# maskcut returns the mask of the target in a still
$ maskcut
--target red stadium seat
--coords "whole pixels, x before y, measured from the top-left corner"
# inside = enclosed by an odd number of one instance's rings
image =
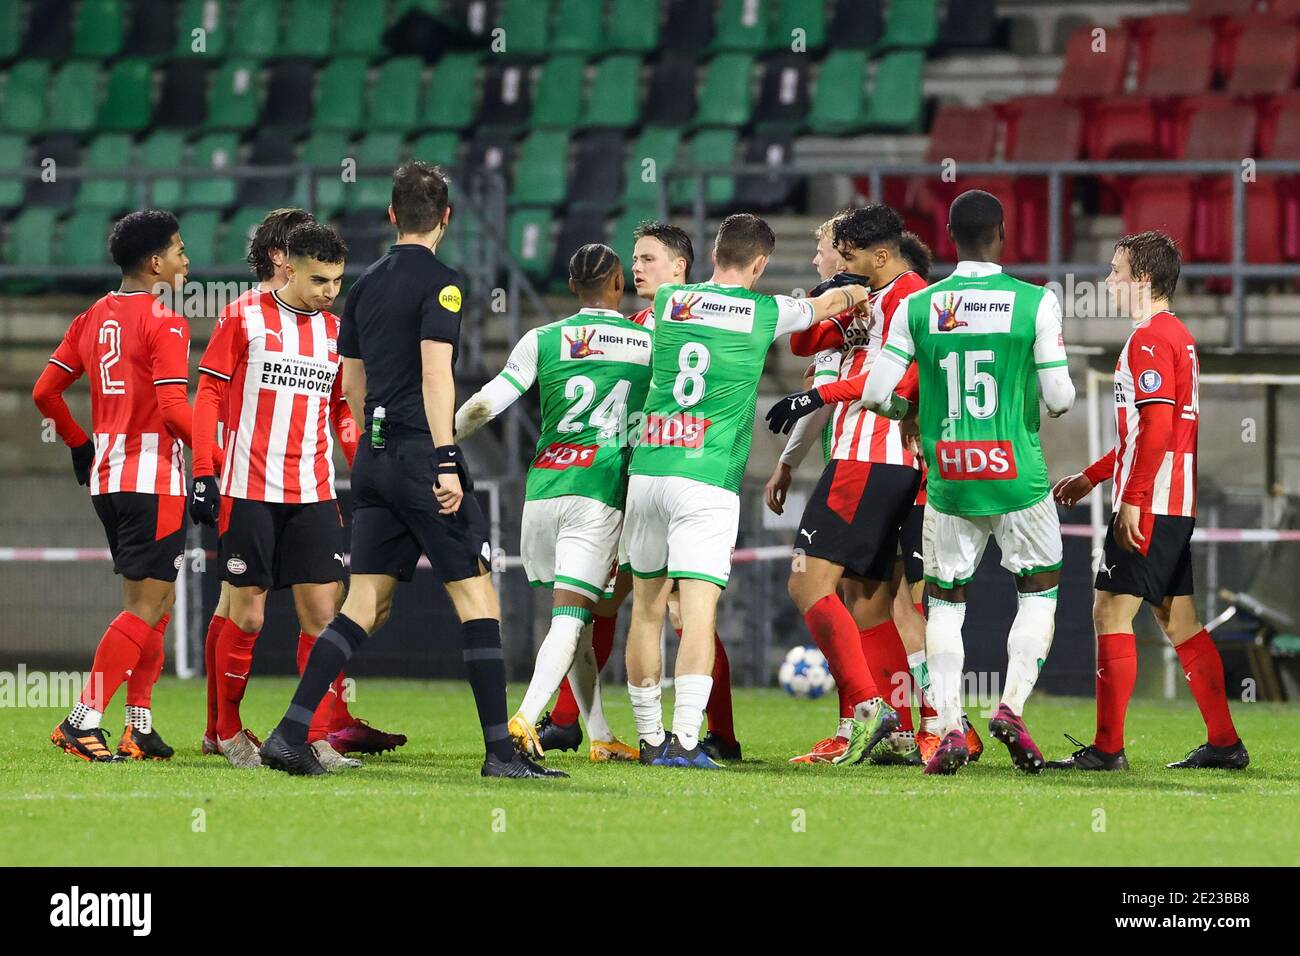
[[[1291,19],[1295,19],[1300,18],[1300,0],[1269,0],[1269,13],[1276,17],[1281,17]]]
[[[1084,125],[1082,111],[1077,107],[1049,97],[1028,97],[1008,105],[1007,156],[1008,162],[1056,162],[1077,160],[1081,156]],[[1045,178],[1026,176],[1017,178],[1014,188],[1016,199],[1014,236],[1019,253],[1025,260],[1046,259],[1048,237],[1048,184]],[[1061,254],[1068,254],[1073,231],[1070,214],[1072,197],[1071,179],[1064,181]]]
[[[1245,23],[1235,43],[1234,60],[1228,73],[1227,92],[1239,95],[1257,95],[1281,93],[1293,87],[1300,64],[1300,50],[1295,25],[1282,20],[1270,18],[1254,18]]]
[[[1260,134],[1260,157],[1266,159],[1300,159],[1300,91],[1293,91],[1275,99],[1264,116]],[[1300,177],[1294,176],[1278,177],[1277,194],[1280,205],[1279,214],[1279,230],[1284,257],[1290,261],[1300,261]]]
[[[1104,49],[1094,50],[1094,27],[1084,26],[1074,33],[1067,44],[1064,61],[1056,92],[1057,96],[1074,99],[1087,99],[1117,95],[1122,91],[1131,49],[1129,39],[1123,30],[1114,27],[1104,28]]]
[[[1159,97],[1189,96],[1204,92],[1210,88],[1213,76],[1216,36],[1209,26],[1178,17],[1162,18],[1148,21],[1152,28],[1150,39],[1140,60],[1138,90],[1148,96]]]
[[[1085,147],[1088,158],[1099,160],[1110,159],[1148,159],[1161,157],[1160,141],[1157,134],[1156,114],[1152,102],[1144,96],[1124,96],[1101,101],[1093,105],[1089,112],[1088,128],[1085,134]]]
[[[997,111],[992,107],[972,107],[945,105],[937,110],[931,128],[925,161],[938,167],[947,160],[955,161],[957,181],[949,183],[937,178],[912,178],[906,181],[901,199],[906,218],[917,223],[912,228],[933,247],[937,242],[952,253],[946,234],[948,206],[959,193],[969,188],[985,188],[960,171],[963,163],[989,163],[997,159],[997,145],[1000,121]],[[936,251],[937,256],[944,259],[944,253]],[[896,195],[887,188],[887,194]]]
[[[1153,229],[1163,230],[1174,238],[1185,254],[1191,247],[1193,213],[1190,198],[1190,181],[1187,177],[1167,176],[1152,176],[1135,181],[1128,190],[1123,207],[1124,229],[1127,234]]]
[[[1244,17],[1253,12],[1258,0],[1190,0],[1189,15],[1208,19],[1212,18]]]

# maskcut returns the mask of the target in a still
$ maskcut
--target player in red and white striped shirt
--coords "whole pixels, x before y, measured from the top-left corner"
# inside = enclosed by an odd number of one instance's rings
[[[1174,646],[1207,728],[1208,741],[1169,767],[1244,769],[1250,760],[1230,718],[1220,654],[1199,619],[1193,600],[1191,538],[1195,522],[1197,429],[1199,420],[1198,365],[1195,340],[1169,307],[1180,270],[1180,257],[1174,241],[1159,231],[1125,237],[1117,244],[1107,281],[1121,311],[1131,316],[1136,326],[1121,351],[1115,374],[1116,446],[1082,473],[1059,481],[1053,492],[1058,503],[1070,508],[1096,485],[1113,476],[1115,514],[1097,573],[1094,615],[1098,638],[1097,683],[1097,731],[1093,742],[1064,760],[1047,763],[1050,769],[1127,770],[1124,748],[1124,717],[1136,678],[1137,657],[1132,622],[1143,601],[1151,603],[1162,630]]]
[[[307,221],[288,233],[287,281],[283,288],[239,299],[224,311],[199,367],[204,380],[195,409],[195,480],[189,509],[195,520],[218,525],[223,579],[232,586],[229,615],[216,644],[218,749],[237,767],[259,766],[256,740],[243,728],[239,710],[251,663],[252,649],[263,622],[268,588],[292,587],[302,633],[311,640],[333,619],[343,574],[345,546],[342,521],[335,498],[332,429],[338,434],[350,463],[356,442],[356,427],[342,395],[337,345],[338,317],[324,310],[338,295],[347,247],[330,227]],[[224,404],[228,433],[219,489],[213,457],[217,422]],[[336,769],[343,761],[322,736],[313,743],[322,762]]]
[[[189,267],[175,218],[168,212],[149,210],[129,214],[116,224],[108,241],[112,257],[122,271],[121,288],[101,298],[73,321],[32,392],[35,402],[71,450],[78,483],[89,486],[94,506],[107,535],[116,573],[123,576],[124,607],[98,643],[90,680],[71,714],[54,731],[50,740],[68,753],[93,762],[170,757],[173,751],[152,727],[151,690],[161,672],[164,656],[163,638],[174,597],[174,582],[184,554],[183,444],[190,443],[191,411],[187,403],[189,332],[187,322],[159,301],[159,289],[176,289],[183,284]],[[114,756],[108,751],[100,724],[106,706],[123,682],[127,682],[127,725]],[[86,372],[90,381],[93,440],[87,437],[71,414],[61,393]]]

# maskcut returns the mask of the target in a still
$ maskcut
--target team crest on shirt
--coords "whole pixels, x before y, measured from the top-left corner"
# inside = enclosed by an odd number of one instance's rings
[[[1149,394],[1156,391],[1161,387],[1162,379],[1159,373],[1153,369],[1149,369],[1142,372],[1138,379],[1138,387],[1145,393]]]
[[[960,296],[955,297],[951,292],[942,298],[936,297],[932,304],[936,314],[936,329],[943,332],[952,331],[957,328],[967,326],[968,322],[956,320],[956,315],[961,307],[962,300]]]

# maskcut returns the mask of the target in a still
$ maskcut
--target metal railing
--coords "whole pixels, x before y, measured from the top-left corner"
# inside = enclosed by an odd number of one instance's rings
[[[1067,274],[1088,277],[1105,276],[1110,263],[1065,261],[1062,243],[1064,216],[1064,183],[1067,178],[1162,176],[1228,176],[1232,183],[1231,260],[1225,263],[1184,262],[1181,273],[1188,277],[1229,277],[1231,284],[1230,348],[1237,352],[1245,348],[1245,282],[1250,279],[1300,279],[1300,263],[1254,264],[1246,262],[1247,188],[1264,175],[1300,176],[1300,160],[1258,160],[1250,167],[1256,179],[1247,182],[1241,161],[1133,161],[1077,161],[1054,163],[958,163],[955,168],[959,179],[994,176],[1041,177],[1047,180],[1047,245],[1045,261],[1009,264],[1008,271],[1057,283]],[[709,249],[712,238],[708,233],[707,179],[715,176],[799,178],[836,175],[867,179],[871,199],[883,199],[885,177],[917,177],[939,181],[945,170],[933,163],[877,163],[865,165],[842,161],[794,161],[775,166],[758,163],[673,166],[660,178],[660,214],[670,210],[670,184],[677,179],[691,182],[693,237],[697,249]]]

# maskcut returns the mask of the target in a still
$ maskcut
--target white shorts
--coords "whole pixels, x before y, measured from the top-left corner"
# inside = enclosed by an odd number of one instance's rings
[[[991,534],[1002,552],[1001,566],[1018,576],[1060,569],[1063,558],[1062,539],[1056,506],[1050,495],[1036,504],[1022,510],[1000,515],[966,517],[940,513],[931,505],[926,506],[922,535],[925,580],[946,589],[966,584],[973,579]]]
[[[634,475],[629,479],[624,530],[624,545],[633,574],[642,577],[694,578],[710,581],[725,589],[729,578],[739,522],[739,496],[733,492],[692,479],[677,477]]]
[[[521,524],[521,558],[530,583],[534,586],[551,586],[572,591],[597,601],[602,597],[616,557],[623,516],[622,512],[594,499],[573,495],[525,501]]]

